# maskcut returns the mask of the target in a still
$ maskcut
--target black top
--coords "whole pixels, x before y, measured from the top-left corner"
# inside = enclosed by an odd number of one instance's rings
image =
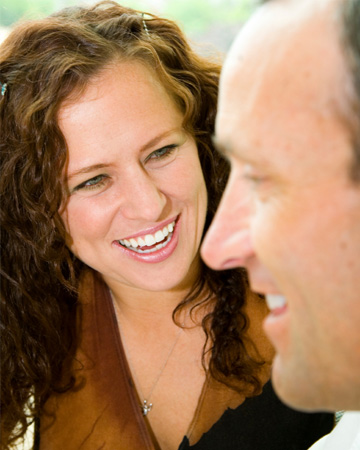
[[[236,409],[227,409],[218,422],[214,424],[210,430],[202,436],[200,440],[191,447],[186,436],[178,449],[180,450],[306,450],[316,441],[331,431],[334,425],[334,415],[327,413],[305,413],[293,410],[282,403],[276,395],[270,381],[264,387],[263,392],[260,396],[249,398]]]

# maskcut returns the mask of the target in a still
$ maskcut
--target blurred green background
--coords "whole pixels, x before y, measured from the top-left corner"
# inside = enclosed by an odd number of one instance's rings
[[[177,21],[193,42],[212,46],[221,51],[226,51],[239,29],[253,9],[253,0],[120,0],[121,4],[147,12],[156,13]],[[0,33],[6,34],[9,28],[18,20],[28,19],[41,17],[67,6],[96,3],[95,1],[83,0],[1,0],[0,9]]]

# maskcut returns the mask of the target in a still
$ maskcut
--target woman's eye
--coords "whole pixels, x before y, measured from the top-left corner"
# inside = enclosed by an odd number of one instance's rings
[[[163,159],[171,155],[178,146],[175,144],[167,146],[166,146],[151,153],[145,160],[145,162],[146,162],[150,160],[156,160]]]
[[[96,176],[80,184],[73,189],[73,193],[74,192],[81,190],[87,190],[96,189],[102,187],[105,183],[106,179],[108,178],[106,175],[102,174],[97,176]]]

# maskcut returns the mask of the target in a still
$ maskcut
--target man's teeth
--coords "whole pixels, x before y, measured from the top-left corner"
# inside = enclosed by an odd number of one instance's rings
[[[266,301],[267,305],[270,310],[274,310],[276,309],[283,308],[286,304],[286,299],[284,296],[280,295],[267,294],[266,297]]]
[[[142,237],[126,239],[119,241],[121,245],[125,246],[130,249],[136,251],[140,253],[147,253],[152,252],[164,247],[171,239],[175,224],[175,221],[166,226],[162,229],[153,234],[148,234]],[[142,250],[142,247],[150,247],[158,243],[153,249],[146,249]]]

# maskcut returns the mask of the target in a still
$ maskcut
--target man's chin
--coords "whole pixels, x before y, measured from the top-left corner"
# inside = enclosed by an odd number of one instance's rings
[[[280,356],[276,354],[273,364],[272,377],[272,382],[275,392],[283,403],[292,408],[300,411],[309,412],[325,412],[323,411],[333,412],[337,409],[329,405],[328,398],[324,398],[321,392],[311,380],[307,377],[296,376],[295,374],[300,372],[293,369],[287,370],[282,361]]]

